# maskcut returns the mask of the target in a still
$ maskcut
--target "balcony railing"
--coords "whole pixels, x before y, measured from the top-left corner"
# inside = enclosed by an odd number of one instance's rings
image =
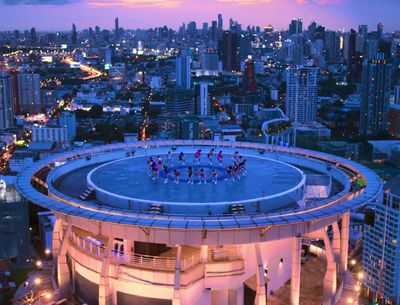
[[[131,253],[127,253],[119,251],[111,250],[111,255],[110,259],[112,264],[125,265],[140,268],[156,270],[171,271],[175,271],[176,257],[170,257],[154,256]],[[104,246],[99,244],[99,245],[86,240],[73,232],[71,240],[75,246],[92,256],[102,259],[106,250]],[[192,254],[181,258],[181,271],[187,271],[201,262],[201,258],[200,251],[197,251]]]
[[[242,258],[237,248],[233,247],[224,247],[222,248],[216,247],[214,248],[210,248],[208,252],[208,261],[211,262],[221,262],[234,261],[242,259]]]

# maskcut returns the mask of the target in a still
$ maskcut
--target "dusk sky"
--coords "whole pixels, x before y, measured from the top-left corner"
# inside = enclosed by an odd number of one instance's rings
[[[120,26],[128,29],[145,28],[167,25],[176,29],[183,23],[193,20],[197,22],[200,29],[202,22],[209,22],[216,19],[218,13],[222,13],[224,18],[224,28],[226,28],[230,17],[240,22],[245,28],[248,24],[263,26],[271,24],[277,29],[286,28],[291,18],[300,17],[304,18],[305,27],[313,20],[330,28],[335,29],[343,28],[347,30],[360,24],[368,24],[371,30],[375,30],[377,22],[383,22],[386,31],[400,30],[400,0],[103,0],[99,1],[91,0],[0,0],[0,30],[27,29],[34,26],[39,30],[70,30],[72,22],[76,23],[78,30],[97,25],[103,28],[114,28],[114,18],[118,16],[120,21]]]

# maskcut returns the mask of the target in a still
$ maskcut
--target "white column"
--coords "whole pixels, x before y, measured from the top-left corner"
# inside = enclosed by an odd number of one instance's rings
[[[257,263],[256,274],[256,284],[257,282],[256,293],[255,301],[254,305],[266,305],[266,292],[265,288],[264,271],[264,267],[262,259],[261,251],[260,250],[259,243],[257,243],[254,245],[255,247],[256,263]]]
[[[180,290],[180,274],[181,258],[182,248],[180,244],[179,246],[178,244],[177,249],[176,263],[175,270],[174,289],[172,305],[181,305]]]
[[[292,260],[291,265],[292,263],[291,276],[291,289],[290,291],[291,305],[299,305],[300,297],[300,286],[301,264],[301,236],[296,236],[292,238]]]
[[[201,248],[201,262],[203,263],[207,263],[208,259],[208,245],[202,245]]]
[[[102,263],[100,279],[99,292],[99,305],[111,305],[112,297],[111,288],[109,282],[109,271],[110,267],[111,251],[113,243],[113,239],[109,237],[104,253]]]
[[[53,276],[56,276],[57,268],[54,267],[57,266],[57,261],[61,246],[61,234],[60,236],[62,229],[62,221],[60,218],[56,218],[55,224],[53,229],[52,242],[52,251],[53,267],[54,265],[53,272]]]
[[[344,274],[347,270],[348,258],[348,248],[349,236],[350,216],[350,212],[348,212],[343,215],[342,219],[341,228],[341,242],[340,263],[340,273],[342,276],[342,279]]]
[[[335,305],[332,301],[337,289],[337,283],[335,254],[328,235],[325,228],[322,232],[325,247],[327,263],[327,269],[324,277],[323,290],[323,305]]]
[[[334,222],[332,225],[333,237],[333,250],[334,252],[337,269],[338,271],[339,269],[340,254],[341,244],[341,239],[339,227],[337,222]]]
[[[70,292],[70,276],[66,258],[67,256],[67,250],[69,247],[70,243],[69,239],[71,235],[72,227],[69,223],[66,233],[63,238],[61,244],[57,258],[57,278],[58,286],[60,290],[60,298],[65,298],[69,296]],[[62,231],[62,224],[60,229]]]

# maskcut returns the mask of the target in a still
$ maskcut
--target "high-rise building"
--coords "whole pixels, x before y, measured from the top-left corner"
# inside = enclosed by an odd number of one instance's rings
[[[73,23],[72,25],[71,40],[72,45],[77,45],[78,43],[78,37],[76,27],[77,26]]]
[[[378,304],[399,304],[400,300],[400,291],[397,286],[400,280],[400,248],[397,243],[400,237],[400,197],[389,193],[385,193],[383,201],[379,201],[374,204],[374,211],[370,213],[370,217],[366,218],[366,224],[364,227],[364,236],[362,260],[363,283],[374,302],[382,299],[391,302],[389,303],[383,302]]]
[[[344,54],[344,59],[346,60],[350,77],[353,78],[356,70],[356,55],[357,57],[356,50],[356,41],[357,33],[352,29],[351,28],[350,32],[345,33]]]
[[[0,72],[0,129],[5,129],[14,127],[14,98],[13,79],[10,75],[4,72]]]
[[[223,19],[222,14],[218,14],[218,31],[221,32],[223,31]]]
[[[325,34],[325,39],[324,43],[325,49],[325,58],[328,63],[335,63],[339,61],[340,57],[340,38],[339,33],[338,33],[334,31],[327,31]]]
[[[211,101],[209,91],[209,84],[206,82],[201,82],[198,86],[199,90],[199,93],[195,101],[195,114],[198,115],[204,116],[212,114],[211,113]]]
[[[287,69],[287,82],[286,105],[286,114],[292,122],[299,123],[308,123],[316,121],[316,109],[318,93],[318,77],[319,69],[314,67],[293,67]]]
[[[17,114],[24,113],[37,113],[41,111],[40,81],[40,74],[21,73],[17,75],[18,97],[17,106],[18,104],[19,113]]]
[[[76,121],[75,112],[69,111],[65,111],[59,116],[58,120],[58,124],[62,127],[66,127],[67,129],[67,136],[69,140],[73,140],[75,138],[76,134],[76,130],[77,126],[76,125]]]
[[[360,113],[360,134],[365,135],[375,135],[388,130],[388,113],[390,101],[390,90],[392,65],[388,64],[386,60],[366,60],[363,65],[362,78],[362,97]]]
[[[119,26],[119,20],[117,16],[115,19],[115,30],[114,28],[116,38],[119,38],[119,31],[120,33]]]
[[[216,71],[219,70],[219,65],[218,56],[217,52],[203,52],[201,55],[200,59],[201,69],[206,70]]]
[[[253,60],[247,60],[245,63],[245,67],[243,77],[243,88],[245,92],[255,92],[257,88],[256,80],[255,75],[255,65]]]
[[[289,34],[293,35],[294,34],[301,34],[303,31],[303,20],[300,18],[296,18],[298,19],[292,19],[291,23],[289,25]]]
[[[273,34],[273,26],[271,25],[267,25],[269,26],[264,27],[264,38],[265,40],[269,40]]]
[[[240,71],[240,62],[238,48],[238,37],[237,33],[230,31],[224,31],[222,38],[222,44],[220,50],[220,57],[222,60],[223,71]]]
[[[186,50],[181,50],[180,54],[176,57],[176,79],[177,87],[179,88],[186,89],[190,89],[191,87],[191,71],[190,67],[191,59],[191,54],[189,49],[184,49]]]
[[[303,35],[300,35],[296,34],[291,36],[291,41],[288,45],[288,59],[292,64],[297,65],[302,65],[304,62],[304,39]]]
[[[32,45],[33,45],[37,43],[37,38],[36,31],[35,27],[32,27],[30,31],[30,41]]]

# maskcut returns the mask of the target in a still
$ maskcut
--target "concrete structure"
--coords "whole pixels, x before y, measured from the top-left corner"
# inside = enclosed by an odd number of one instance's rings
[[[316,121],[316,109],[318,94],[318,68],[306,67],[287,68],[287,83],[286,106],[286,114],[293,123],[308,123]]]
[[[190,89],[191,87],[191,65],[190,67],[191,60],[190,55],[190,51],[189,49],[187,50],[182,50],[179,56],[176,57],[176,79],[177,87],[183,89]]]
[[[400,250],[398,246],[398,241],[400,237],[400,197],[389,193],[385,193],[385,197],[383,201],[374,205],[374,213],[373,220],[367,222],[364,235],[363,260],[362,264],[364,275],[363,283],[367,289],[367,293],[371,295],[374,301],[380,300],[385,302],[384,304],[400,304],[400,293],[398,284],[400,280],[400,261],[399,263]]]
[[[4,72],[0,72],[0,129],[5,129],[14,127],[14,93],[13,80],[11,76]]]
[[[388,116],[390,100],[390,95],[391,73],[392,65],[387,63],[386,60],[371,60],[369,61],[365,61],[363,65],[362,82],[362,96],[360,114],[360,134],[365,135],[376,135],[388,130]]]
[[[66,153],[33,164],[17,176],[16,186],[23,198],[51,210],[56,216],[53,238],[53,251],[61,297],[73,293],[86,304],[105,304],[232,305],[265,305],[269,294],[291,279],[291,305],[298,305],[300,293],[301,252],[303,239],[323,239],[327,255],[328,267],[324,280],[324,304],[333,304],[337,298],[337,279],[347,268],[350,211],[382,198],[382,183],[374,172],[352,161],[317,152],[252,143],[172,140],[114,144]],[[214,157],[212,165],[204,156],[198,165],[194,165],[191,156],[199,149],[207,153],[211,148],[224,153],[223,168],[231,163],[232,155],[237,151],[247,159],[247,175],[236,181],[225,180],[225,174]],[[152,156],[161,156],[165,161],[168,150],[173,152],[172,163],[182,172],[180,184],[174,184],[171,178],[163,176],[154,180],[148,177],[146,161]],[[208,178],[212,168],[218,171],[218,184],[188,185],[186,173],[188,165],[205,168]],[[319,175],[311,189],[327,191],[328,197],[310,201],[317,194],[309,189],[308,180],[315,175]],[[186,166],[177,161],[180,151],[186,155]],[[356,180],[361,177],[368,183],[361,188],[357,188]],[[135,150],[134,157],[126,157],[126,150]],[[332,180],[331,190],[321,181]],[[327,232],[332,226],[333,240],[329,238]]]
[[[55,126],[39,126],[37,127],[33,127],[32,130],[32,141],[35,142],[51,142],[64,143],[68,142],[68,131],[67,127]]]
[[[41,111],[41,106],[40,83],[40,74],[35,74],[24,73],[20,74],[17,74],[18,94],[17,102],[18,106],[18,113],[37,113]]]

